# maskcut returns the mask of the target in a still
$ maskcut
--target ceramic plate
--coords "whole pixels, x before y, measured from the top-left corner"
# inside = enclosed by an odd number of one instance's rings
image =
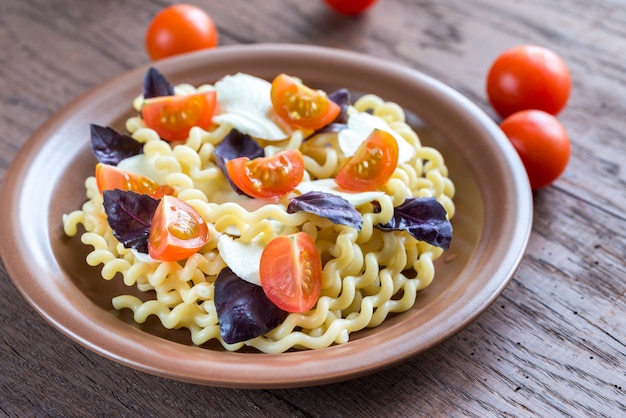
[[[64,108],[40,128],[15,157],[2,185],[0,250],[4,264],[23,297],[54,326],[80,344],[108,358],[145,372],[192,383],[226,387],[263,388],[308,386],[349,379],[389,367],[437,345],[469,324],[494,301],[510,280],[520,261],[528,240],[532,219],[532,198],[525,172],[516,154],[496,125],[478,108],[454,90],[417,71],[376,58],[347,51],[300,45],[258,45],[224,47],[158,62],[155,66],[175,84],[186,82],[195,85],[211,83],[225,75],[243,71],[270,80],[281,71],[300,77],[309,85],[328,90],[345,86],[355,93],[372,93],[402,106],[409,114],[409,121],[426,145],[434,146],[442,152],[456,187],[453,241],[450,250],[437,261],[435,281],[419,294],[412,310],[392,317],[376,328],[351,334],[351,342],[323,349],[270,355],[256,352],[233,352],[193,346],[186,330],[166,330],[155,320],[140,326],[133,323],[131,315],[117,312],[111,307],[111,296],[128,292],[119,281],[108,282],[100,278],[99,267],[89,268],[84,260],[88,249],[78,238],[67,239],[62,232],[62,215],[80,207],[84,199],[84,179],[93,173],[95,160],[90,151],[89,124],[111,125],[123,131],[125,118],[133,114],[131,103],[140,92],[146,66],[132,70],[92,90]]]

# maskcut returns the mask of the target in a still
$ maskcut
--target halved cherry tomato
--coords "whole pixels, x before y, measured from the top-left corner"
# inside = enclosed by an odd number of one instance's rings
[[[148,242],[149,253],[152,258],[163,261],[177,261],[185,259],[194,254],[208,242],[209,236],[209,230],[207,224],[198,212],[190,205],[184,201],[172,196],[164,196],[157,207],[151,224]]]
[[[359,192],[373,190],[385,184],[393,173],[397,165],[398,159],[398,146],[394,137],[389,133],[383,130],[375,129],[366,140],[359,147],[356,152],[340,170],[335,178],[335,182],[344,189]]]
[[[147,29],[145,37],[145,46],[150,59],[155,60],[197,50],[213,48],[218,45],[218,32],[212,19],[205,11],[195,6],[186,4],[176,4],[161,10],[153,19]]]
[[[263,251],[260,262],[260,269],[259,273],[261,285],[265,293],[272,302],[280,308],[289,312],[305,312],[311,309],[317,301],[321,292],[322,276],[322,264],[320,254],[312,237],[303,231],[294,234],[276,237],[269,242]]]
[[[496,59],[489,70],[486,83],[487,96],[493,107],[500,116],[504,118],[518,111],[530,109],[537,109],[556,115],[563,109],[569,97],[571,86],[571,78],[569,70],[562,58],[553,51],[543,47],[528,45],[522,45],[507,50]]]
[[[309,88],[296,79],[285,74],[281,74],[272,81],[271,98],[273,106],[278,115],[289,125],[298,128],[310,129],[314,130],[319,129],[333,122],[340,113],[340,106],[335,103],[327,97],[325,93]]]
[[[146,194],[151,196],[156,199],[160,199],[165,195],[172,195],[175,191],[170,185],[159,185],[148,177],[138,174],[125,171],[115,166],[99,163],[97,162],[95,172],[96,180],[99,192],[102,194],[104,190],[110,190],[119,189],[125,191],[133,191],[140,194]]]
[[[347,15],[357,15],[363,12],[377,1],[375,0],[324,0],[330,7],[339,13]]]
[[[206,129],[211,125],[212,118],[216,107],[216,92],[211,90],[186,96],[164,96],[151,98],[144,101],[141,111],[141,115],[146,125],[157,132],[161,138],[167,141],[179,141],[187,139],[190,131],[192,127],[197,126]]]
[[[299,150],[287,150],[279,153],[274,156],[257,158],[251,160],[245,156],[231,160],[226,163],[227,174],[236,186],[249,196],[257,198],[271,198],[281,196],[293,190],[302,180],[304,173],[304,160]]]
[[[552,115],[540,110],[525,110],[513,114],[501,122],[500,126],[518,153],[526,169],[532,189],[536,190],[548,185],[558,178],[565,169],[569,160],[571,147],[569,138],[565,129],[559,121]]]

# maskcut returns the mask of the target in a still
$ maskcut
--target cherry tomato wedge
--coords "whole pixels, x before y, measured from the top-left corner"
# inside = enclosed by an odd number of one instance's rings
[[[397,165],[398,159],[398,146],[394,137],[389,133],[383,130],[375,129],[363,143],[359,147],[356,152],[340,170],[335,178],[335,182],[341,187],[347,190],[359,192],[377,189],[386,183],[393,173]]]
[[[547,186],[559,177],[565,169],[569,159],[571,147],[569,138],[566,131],[560,122],[551,114],[538,110],[525,110],[513,114],[501,122],[500,126],[518,153],[526,169],[532,189],[535,190]]]
[[[110,165],[98,163],[95,170],[96,181],[100,194],[105,190],[110,190],[119,189],[125,191],[133,191],[140,194],[146,194],[158,199],[162,198],[165,195],[173,195],[174,189],[167,185],[159,185],[148,177],[138,174],[125,171],[117,167]]]
[[[494,62],[489,70],[486,85],[487,95],[491,104],[498,114],[504,118],[518,111],[530,109],[537,109],[556,115],[563,109],[569,97],[571,86],[571,78],[569,70],[562,58],[554,52],[546,48],[530,45],[522,45],[510,49],[501,54]]]
[[[357,15],[363,12],[371,6],[377,1],[375,0],[324,0],[331,8],[339,13],[346,15]]]
[[[211,125],[212,118],[216,107],[216,92],[212,90],[185,96],[168,96],[156,97],[145,100],[141,110],[141,115],[146,125],[157,132],[161,138],[167,141],[179,141],[187,139],[190,131],[192,127],[197,126],[206,129]]]
[[[321,292],[322,276],[322,264],[320,254],[312,237],[303,231],[291,235],[279,236],[271,240],[263,251],[260,262],[260,282],[265,293],[276,306],[288,312],[305,312],[311,309],[317,301]]]
[[[218,33],[213,20],[205,11],[195,6],[184,4],[176,4],[161,10],[153,19],[147,29],[145,36],[145,44],[146,50],[151,59],[155,60],[188,52],[216,47],[218,43]]]
[[[273,106],[278,115],[288,124],[292,127],[317,130],[327,125],[336,119],[340,112],[340,106],[335,103],[327,97],[325,93],[309,88],[296,79],[285,74],[280,74],[273,80],[271,90],[271,98]]]
[[[148,242],[149,253],[152,258],[163,261],[177,261],[185,259],[194,254],[208,242],[209,236],[209,230],[205,221],[193,207],[184,201],[172,196],[164,196],[158,205],[151,224]]]
[[[291,191],[301,182],[304,175],[304,160],[299,150],[287,150],[279,153],[274,156],[257,158],[251,160],[245,156],[231,160],[226,163],[226,167],[228,175],[235,185],[250,197],[259,198],[271,198],[281,196]]]

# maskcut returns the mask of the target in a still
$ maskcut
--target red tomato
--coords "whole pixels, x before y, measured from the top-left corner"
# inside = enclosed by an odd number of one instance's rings
[[[304,173],[304,160],[299,150],[287,150],[270,157],[256,158],[251,160],[245,156],[231,160],[226,163],[227,174],[236,186],[249,196],[257,198],[271,198],[281,196],[293,190],[302,180]]]
[[[218,43],[218,33],[213,20],[205,11],[195,6],[184,4],[177,4],[165,8],[156,15],[148,27],[145,37],[145,46],[148,54],[152,60],[156,60],[188,52],[216,47]]]
[[[271,98],[274,109],[281,118],[290,125],[297,128],[314,129],[319,129],[333,122],[340,112],[340,107],[326,96],[326,94],[320,91],[312,89],[304,85],[296,79],[285,74],[281,74],[272,81]]]
[[[375,129],[366,140],[359,147],[356,152],[340,170],[335,178],[335,182],[344,189],[359,192],[373,190],[385,184],[393,173],[397,165],[398,159],[398,146],[394,137],[386,131]]]
[[[556,115],[563,109],[569,97],[571,86],[571,78],[569,70],[565,63],[554,51],[538,46],[524,45],[508,49],[494,61],[488,73],[487,80],[487,94],[490,102],[498,114],[504,118],[518,111],[529,109],[538,109]]]
[[[371,6],[377,1],[375,0],[324,0],[331,8],[338,12],[342,14],[349,15],[357,15],[363,12]]]
[[[148,194],[156,199],[160,199],[165,195],[170,195],[174,193],[174,189],[167,185],[160,185],[149,178],[139,174],[127,172],[117,167],[110,165],[98,163],[95,170],[96,180],[98,188],[101,194],[105,190],[119,189],[125,191],[133,191],[140,194]]]
[[[559,177],[565,169],[570,155],[570,141],[566,131],[559,121],[551,114],[538,110],[526,110],[515,113],[504,120],[500,126],[517,151],[525,167],[533,190],[539,189],[551,183]]]
[[[160,202],[153,217],[150,229],[148,244],[149,253],[152,258],[163,261],[179,261],[189,257],[195,253],[209,241],[209,230],[205,221],[195,209],[184,201],[172,196],[164,196]]]
[[[141,110],[141,115],[146,125],[157,132],[161,138],[167,141],[179,141],[187,139],[190,131],[192,127],[197,126],[206,129],[210,126],[215,109],[217,100],[215,91],[207,91],[186,96],[166,96],[156,97],[145,100]]]
[[[276,306],[288,312],[305,312],[311,309],[317,301],[321,292],[322,276],[322,264],[320,254],[312,237],[303,231],[291,235],[279,236],[271,240],[263,251],[260,262],[260,282],[265,293]]]

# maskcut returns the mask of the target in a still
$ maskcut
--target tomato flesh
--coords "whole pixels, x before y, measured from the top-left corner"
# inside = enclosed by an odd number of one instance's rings
[[[356,152],[340,170],[335,178],[335,182],[341,187],[347,190],[359,192],[377,189],[386,183],[393,173],[397,165],[398,159],[398,146],[394,137],[389,133],[383,130],[375,129],[363,143],[359,147]]]
[[[141,114],[146,126],[156,131],[163,140],[170,141],[179,141],[187,139],[191,128],[195,126],[205,129],[210,127],[215,110],[217,99],[215,90],[211,90],[186,96],[168,96],[156,97],[145,100],[141,110]]]
[[[320,254],[312,237],[303,231],[291,235],[279,236],[271,240],[265,248],[262,254],[260,264],[260,282],[265,293],[272,302],[280,308],[289,312],[305,312],[311,309],[319,298],[321,292],[322,278],[322,264]]]
[[[176,4],[161,10],[153,19],[147,29],[145,36],[145,48],[152,61],[192,51],[212,48],[218,45],[218,33],[213,20],[205,11],[195,6],[186,4]]]
[[[194,254],[208,242],[209,236],[208,225],[196,210],[190,205],[184,201],[172,196],[164,196],[158,205],[151,224],[148,242],[149,253],[152,258],[163,261],[177,261],[185,259]]]
[[[172,195],[175,191],[171,186],[158,184],[149,178],[139,174],[128,172],[112,165],[97,163],[95,171],[97,187],[101,195],[104,190],[110,190],[119,189],[125,191],[133,191],[140,194],[146,194],[158,199],[162,198],[165,195]]]
[[[560,176],[565,169],[569,160],[571,149],[570,140],[564,127],[552,114],[538,110],[526,110],[513,114],[501,122],[500,126],[518,153],[527,172],[532,190],[537,190],[550,184]]]
[[[558,114],[565,106],[571,90],[571,76],[567,66],[561,57],[551,50],[542,47],[530,45],[522,45],[510,49],[501,54],[494,62],[489,70],[486,83],[487,95],[491,104],[498,114],[504,118],[518,111],[530,109],[538,109],[554,115]]]
[[[304,160],[299,150],[287,150],[279,153],[274,156],[257,158],[251,160],[245,156],[231,160],[226,163],[226,167],[228,175],[235,185],[250,197],[259,198],[271,198],[278,197],[290,192],[301,182],[304,175]]]
[[[285,74],[281,74],[272,81],[271,98],[273,106],[278,115],[288,124],[292,127],[317,130],[327,125],[336,119],[340,112],[340,106],[328,98],[323,92],[312,89],[304,85],[296,79]]]

